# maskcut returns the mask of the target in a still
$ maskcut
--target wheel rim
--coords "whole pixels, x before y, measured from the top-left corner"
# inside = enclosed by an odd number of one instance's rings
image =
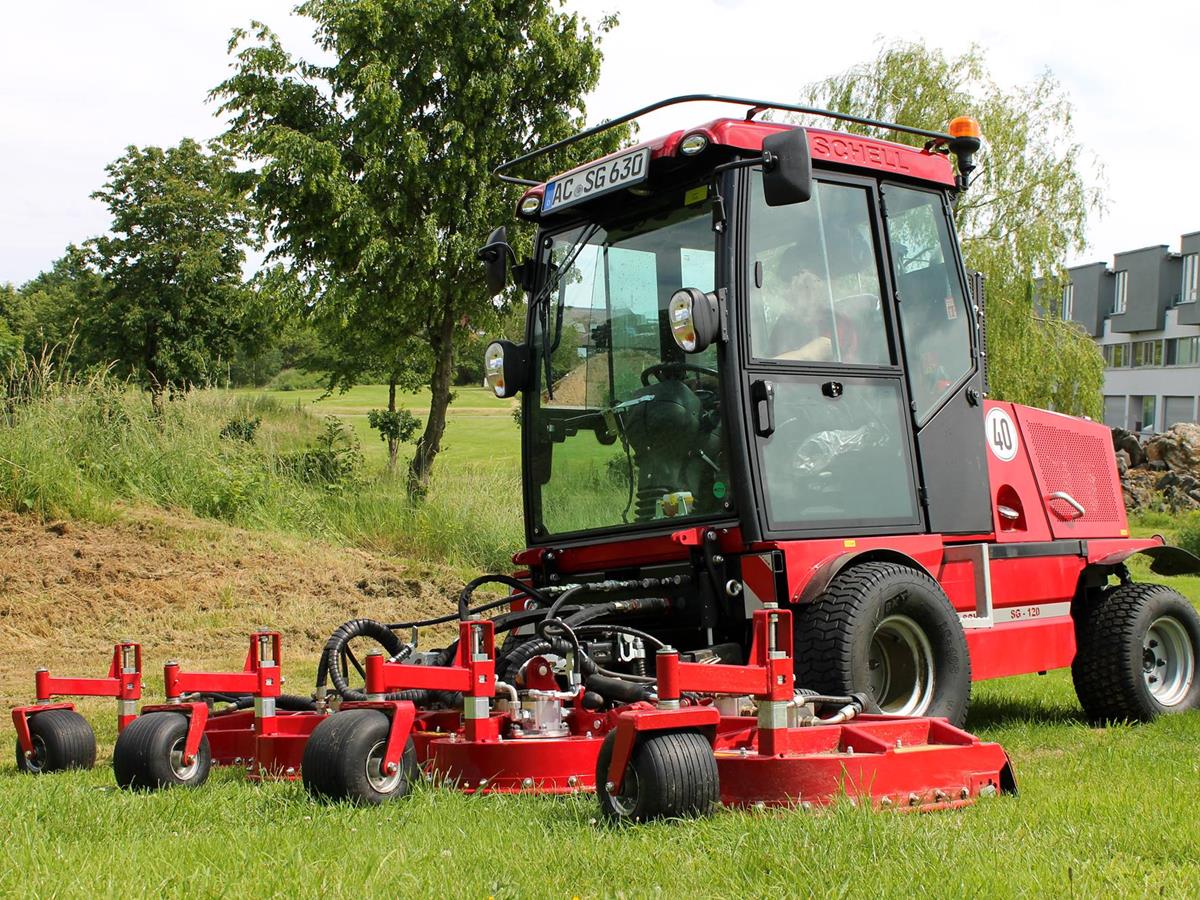
[[[626,768],[620,790],[616,792],[607,792],[614,811],[623,818],[632,818],[636,809],[639,792],[639,785],[637,773],[632,765]]]
[[[178,739],[172,744],[170,755],[170,765],[175,776],[182,781],[189,781],[195,776],[199,768],[199,753],[195,755],[190,764],[184,765],[184,753],[186,741],[186,736]]]
[[[907,616],[896,614],[887,617],[880,622],[872,637],[868,655],[870,690],[876,702],[885,713],[900,715],[919,715],[924,713],[932,703],[934,680],[934,662],[932,648],[924,632],[916,622]]]
[[[33,752],[32,756],[25,756],[25,764],[28,771],[35,774],[41,773],[44,767],[47,753],[44,741],[42,737],[38,735],[32,735],[31,738]]]
[[[1162,616],[1154,621],[1147,630],[1143,640],[1143,677],[1150,693],[1156,702],[1165,707],[1179,705],[1188,694],[1195,678],[1195,653],[1188,632],[1178,620],[1171,616]]]
[[[388,794],[394,792],[399,785],[403,776],[401,767],[398,765],[394,773],[387,775],[382,774],[382,768],[386,747],[386,741],[376,743],[366,758],[365,767],[366,777],[373,790],[381,794]]]

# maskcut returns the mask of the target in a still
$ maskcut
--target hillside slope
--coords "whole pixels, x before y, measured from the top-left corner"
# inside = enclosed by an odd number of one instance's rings
[[[191,668],[241,666],[248,633],[259,625],[283,632],[284,670],[312,672],[321,645],[335,627],[351,617],[368,616],[390,621],[449,612],[464,575],[446,566],[403,560],[297,538],[246,530],[159,510],[125,509],[117,524],[101,525],[75,521],[44,524],[34,518],[0,511],[0,700],[6,708],[31,698],[34,667],[43,664],[64,675],[101,675],[114,642],[128,637],[143,642],[146,672],[152,678],[168,657],[178,658]],[[307,683],[290,686],[299,693],[309,690]]]

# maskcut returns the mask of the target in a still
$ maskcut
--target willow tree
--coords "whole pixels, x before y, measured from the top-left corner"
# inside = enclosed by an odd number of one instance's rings
[[[991,392],[997,398],[1100,418],[1103,362],[1096,345],[1079,326],[1062,320],[1052,302],[1045,316],[1038,315],[1033,285],[1042,282],[1044,292],[1056,296],[1068,254],[1084,250],[1088,217],[1100,209],[1099,171],[1073,135],[1071,102],[1049,71],[1027,85],[1005,89],[992,78],[977,46],[953,58],[918,44],[899,43],[883,46],[874,59],[807,87],[802,94],[805,103],[865,117],[941,131],[956,116],[971,115],[981,123],[983,147],[971,186],[957,201],[955,215],[966,264],[985,274]],[[907,142],[906,135],[853,125],[851,131]]]
[[[410,489],[422,490],[441,445],[451,393],[456,338],[465,330],[487,327],[496,314],[474,254],[494,225],[511,220],[517,195],[490,176],[497,163],[577,130],[584,122],[583,97],[598,83],[601,60],[597,37],[616,21],[606,18],[596,27],[564,9],[560,0],[309,0],[296,10],[316,22],[315,40],[327,57],[314,62],[293,57],[262,22],[233,36],[234,74],[212,92],[232,119],[228,137],[237,142],[258,175],[254,196],[270,220],[275,257],[305,279],[310,311],[338,351],[333,374],[343,387],[382,372],[393,388],[419,378],[431,389],[431,407],[410,468]]]

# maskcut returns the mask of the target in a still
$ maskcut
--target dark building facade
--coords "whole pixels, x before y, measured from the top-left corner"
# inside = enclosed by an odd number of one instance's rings
[[[1198,259],[1200,255],[1200,231],[1181,236],[1180,253],[1173,252],[1163,244],[1115,254],[1112,265],[1100,262],[1070,268],[1058,311],[1064,318],[1079,323],[1097,342],[1105,356],[1104,417],[1106,424],[1144,432],[1160,431],[1179,421],[1200,422],[1200,298],[1198,294]]]

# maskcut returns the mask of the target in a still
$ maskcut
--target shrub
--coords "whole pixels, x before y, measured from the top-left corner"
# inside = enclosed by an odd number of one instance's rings
[[[270,390],[287,391],[323,389],[328,388],[329,376],[320,372],[310,372],[292,368],[282,370],[271,379],[267,386]]]
[[[231,419],[221,428],[220,435],[223,439],[240,440],[247,443],[253,443],[258,429],[262,421],[261,416],[241,415]]]
[[[405,443],[414,435],[421,426],[422,422],[407,409],[402,408],[392,411],[375,409],[368,411],[368,423],[371,428],[379,432],[382,440],[393,440],[399,443]]]
[[[352,430],[334,416],[326,417],[324,427],[311,447],[279,457],[279,471],[304,483],[339,490],[355,483],[360,478],[363,466],[363,458],[359,442]]]
[[[1200,512],[1193,512],[1184,518],[1178,530],[1177,539],[1179,546],[1195,555],[1200,556]]]

